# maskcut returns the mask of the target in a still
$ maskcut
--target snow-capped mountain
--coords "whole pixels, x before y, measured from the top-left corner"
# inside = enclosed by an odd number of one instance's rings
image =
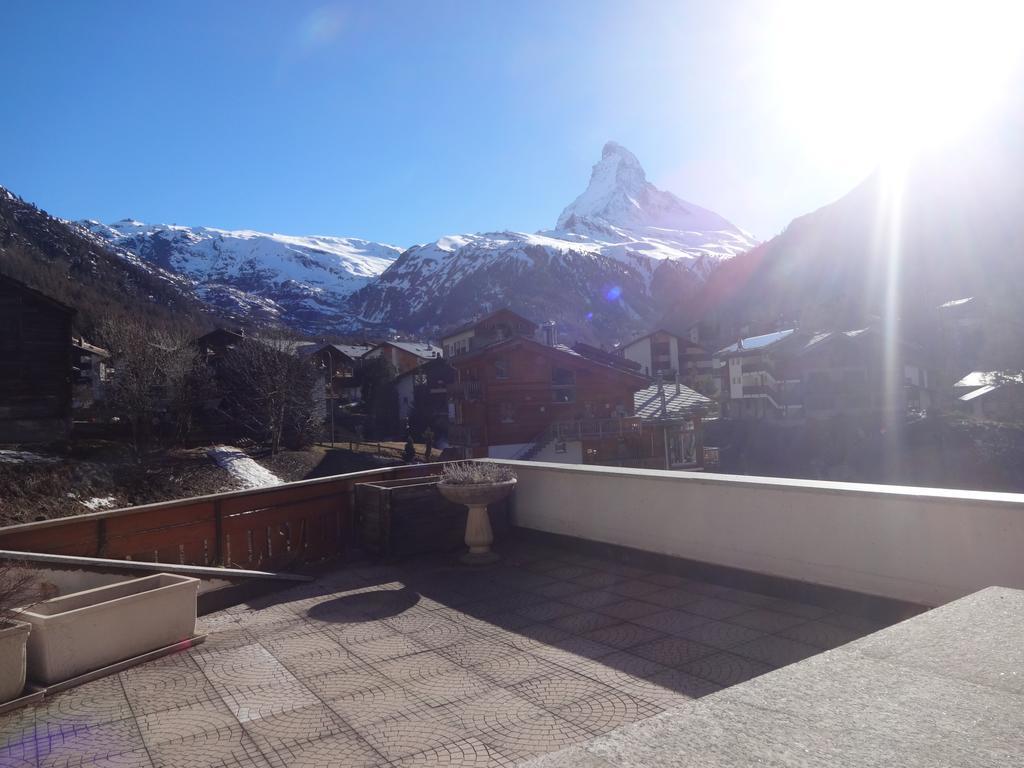
[[[292,236],[243,230],[232,231],[213,228],[143,223],[128,218],[109,225],[94,221],[78,222],[81,226],[108,243],[160,268],[190,279],[199,298],[224,314],[247,319],[281,322],[306,332],[347,326],[342,306],[345,298],[383,272],[401,252],[397,247],[354,238],[318,236]]]
[[[568,331],[581,337],[605,340],[653,325],[668,308],[688,298],[720,261],[751,249],[757,242],[748,234],[715,213],[683,201],[649,183],[637,158],[622,146],[609,141],[593,170],[588,188],[562,212],[554,229],[535,233],[505,232],[450,236],[407,250],[377,279],[351,296],[346,305],[361,323],[429,334],[468,320],[486,309],[506,305],[537,319],[555,319]]]

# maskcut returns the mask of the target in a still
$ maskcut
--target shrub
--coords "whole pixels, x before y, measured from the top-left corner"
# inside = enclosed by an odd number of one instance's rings
[[[474,462],[445,463],[442,472],[442,482],[454,485],[470,485],[498,483],[516,479],[516,474],[510,467],[499,464]]]

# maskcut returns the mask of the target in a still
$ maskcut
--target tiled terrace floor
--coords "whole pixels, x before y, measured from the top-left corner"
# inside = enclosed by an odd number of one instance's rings
[[[589,739],[846,642],[880,627],[859,619],[815,607],[525,543],[509,547],[502,565],[471,571],[440,559],[413,559],[395,566],[355,568],[334,572],[312,583],[199,619],[201,631],[210,633],[206,644],[55,696],[40,706],[0,716],[0,766],[273,766],[283,768],[322,766],[510,765]]]

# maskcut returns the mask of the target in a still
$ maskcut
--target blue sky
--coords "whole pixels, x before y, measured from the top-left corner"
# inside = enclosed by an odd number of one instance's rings
[[[866,161],[823,163],[787,131],[767,90],[757,34],[766,6],[759,2],[444,2],[63,2],[10,0],[0,4],[0,26],[4,31],[4,92],[0,108],[0,183],[59,217],[110,220],[123,218],[291,233],[353,235],[405,246],[455,232],[550,228],[563,208],[583,189],[605,140],[614,139],[635,152],[654,184],[722,214],[761,238],[778,233],[791,219],[841,196],[872,169]]]

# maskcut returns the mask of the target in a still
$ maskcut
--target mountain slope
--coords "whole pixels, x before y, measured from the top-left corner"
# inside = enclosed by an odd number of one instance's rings
[[[87,230],[155,266],[191,279],[200,298],[222,312],[258,321],[281,322],[304,331],[332,330],[345,325],[343,299],[384,271],[401,252],[396,247],[353,238],[312,236],[307,237],[171,225],[151,225],[131,220],[124,220],[108,225],[93,221],[80,222]]]
[[[0,186],[0,270],[9,275],[77,309],[76,324],[81,331],[90,333],[101,318],[145,318],[155,322],[178,326],[199,325],[210,322],[206,307],[193,295],[191,282],[181,276],[147,264],[131,253],[114,248],[78,227],[55,218]]]
[[[901,317],[907,328],[935,325],[935,309],[945,301],[970,296],[982,297],[1010,319],[1023,320],[1020,296],[1024,290],[1024,180],[1019,171],[1024,165],[1024,121],[1017,121],[983,131],[944,153],[922,156],[899,175],[876,173],[840,200],[793,221],[781,235],[722,266],[708,281],[698,301],[686,308],[679,325],[702,317],[720,327],[723,337],[737,332],[745,324],[759,331],[780,323],[820,327],[843,325],[849,327],[889,315]]]
[[[360,323],[430,335],[463,322],[492,307],[507,306],[537,319],[555,319],[566,332],[585,339],[612,340],[651,326],[669,308],[689,299],[719,262],[754,247],[753,238],[718,215],[683,201],[649,184],[637,159],[622,146],[609,142],[594,168],[588,188],[561,214],[555,229],[536,233],[504,232],[449,236],[405,251],[379,278],[350,297],[346,306]]]

